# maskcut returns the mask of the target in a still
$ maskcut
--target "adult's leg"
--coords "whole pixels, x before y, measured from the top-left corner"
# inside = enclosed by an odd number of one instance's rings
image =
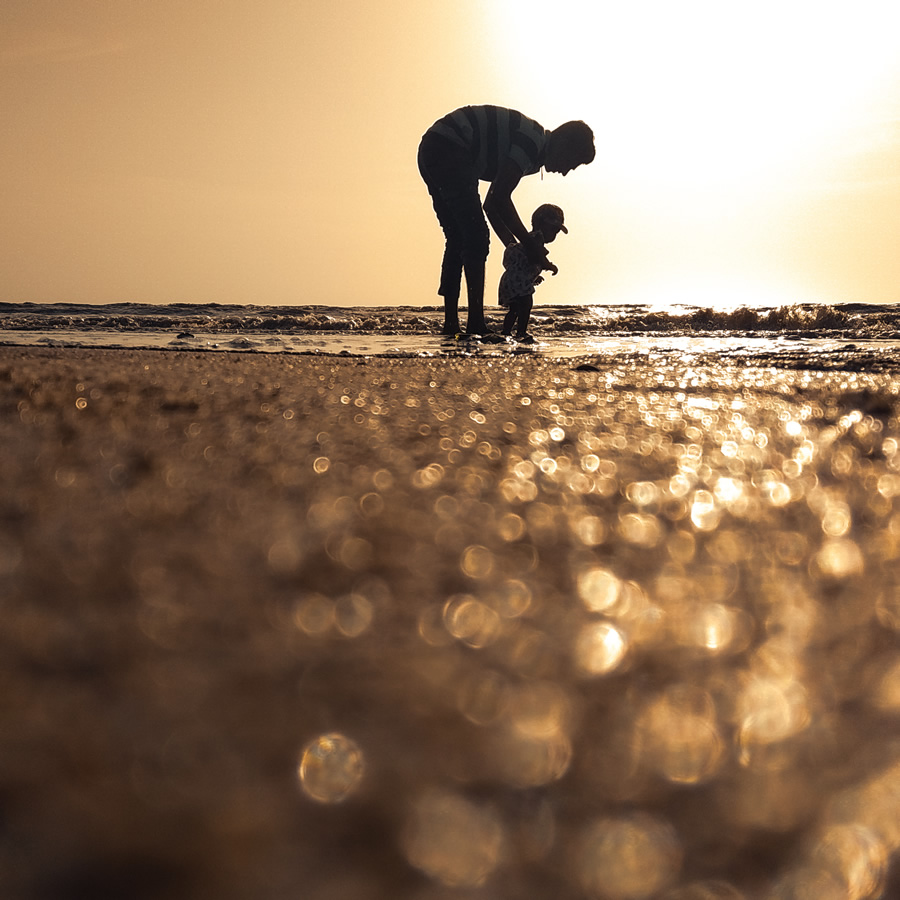
[[[462,271],[466,276],[468,308],[468,332],[482,333],[486,330],[483,313],[484,273],[489,244],[489,234],[478,191],[478,180],[464,151],[449,142],[427,134],[420,144],[418,157],[419,169],[432,198],[434,209],[445,235],[445,243],[439,292],[444,298],[445,314],[444,333],[455,333],[459,330],[458,303]]]
[[[456,225],[456,233],[461,235],[461,256],[463,269],[465,273],[468,309],[467,318],[467,332],[471,334],[485,334],[487,329],[484,317],[484,294],[486,261],[489,250],[489,231],[482,209],[476,181],[465,185],[464,190],[449,195],[449,206]]]
[[[444,324],[442,330],[444,334],[455,334],[460,331],[458,305],[462,273],[462,241],[449,208],[443,199],[440,184],[444,174],[441,162],[441,147],[428,139],[427,134],[420,143],[417,162],[420,174],[429,192],[435,213],[444,233],[445,240],[438,291],[444,302]]]
[[[484,334],[488,331],[484,315],[484,293],[486,260],[484,257],[478,258],[467,258],[464,254],[464,268],[466,280],[468,308],[467,321],[467,332],[471,334]]]
[[[442,330],[444,334],[454,335],[460,332],[458,305],[463,267],[461,251],[459,245],[445,230],[445,245],[441,268],[441,279],[438,294],[443,297],[444,307],[444,325]]]

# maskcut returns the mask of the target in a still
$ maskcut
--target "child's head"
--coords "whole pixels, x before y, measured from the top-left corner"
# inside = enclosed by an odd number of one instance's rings
[[[533,212],[531,220],[533,229],[541,232],[545,242],[552,242],[560,231],[569,233],[564,224],[564,215],[561,208],[552,204],[542,204]]]

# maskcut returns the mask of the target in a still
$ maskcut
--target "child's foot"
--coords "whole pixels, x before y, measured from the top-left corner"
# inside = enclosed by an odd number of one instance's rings
[[[528,344],[535,344],[535,339],[530,334],[524,333],[526,334],[520,334],[516,336],[516,340],[521,343]]]

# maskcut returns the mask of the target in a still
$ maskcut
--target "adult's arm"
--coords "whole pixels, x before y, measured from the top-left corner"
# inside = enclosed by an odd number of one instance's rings
[[[506,160],[502,164],[487,193],[483,206],[487,219],[503,245],[508,246],[514,239],[527,245],[529,232],[523,223],[512,201],[512,194],[522,177],[522,172],[512,160]]]

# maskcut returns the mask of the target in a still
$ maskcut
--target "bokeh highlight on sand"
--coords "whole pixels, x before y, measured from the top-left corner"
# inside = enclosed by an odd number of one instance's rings
[[[423,359],[2,347],[0,351],[0,617],[3,646],[0,891],[8,897],[327,898],[572,898],[728,900],[892,897],[900,887],[894,863],[900,842],[900,429],[894,374],[524,357]]]

